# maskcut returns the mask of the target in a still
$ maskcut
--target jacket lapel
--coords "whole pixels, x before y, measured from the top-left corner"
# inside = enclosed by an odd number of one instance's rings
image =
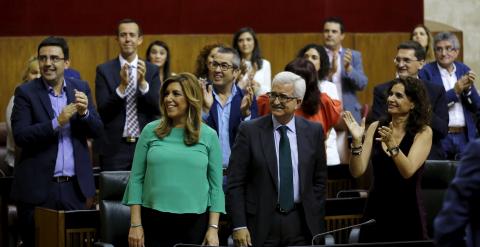
[[[295,123],[297,142],[298,164],[299,181],[300,189],[300,195],[303,195],[304,187],[304,181],[306,181],[307,176],[306,171],[307,173],[307,170],[305,166],[308,164],[308,160],[306,160],[305,153],[307,152],[302,152],[302,147],[304,147],[309,141],[308,137],[306,132],[304,123],[301,120],[300,122],[298,117],[295,117]]]
[[[106,81],[109,82],[111,81],[113,84],[112,86],[111,82],[109,86],[110,86],[111,90],[115,91],[121,80],[120,76],[120,72],[121,68],[119,58],[118,60],[118,56],[114,61],[112,65],[111,71],[112,71],[113,80],[108,80]]]
[[[275,144],[273,132],[273,123],[271,119],[272,115],[268,115],[263,119],[262,130],[260,134],[261,143],[267,165],[270,172],[271,177],[275,185],[275,189],[276,189],[278,193],[278,177],[277,160],[275,148]]]
[[[66,86],[66,91],[67,101],[67,105],[73,102],[74,102],[75,99],[74,88],[70,81],[66,79],[65,78]]]
[[[43,79],[39,78],[40,79],[36,79],[38,88],[41,93],[39,94],[38,95],[40,99],[40,101],[47,113],[48,113],[49,119],[53,119],[54,117],[54,111],[53,111],[51,102],[49,97],[49,93],[46,85],[44,85]]]

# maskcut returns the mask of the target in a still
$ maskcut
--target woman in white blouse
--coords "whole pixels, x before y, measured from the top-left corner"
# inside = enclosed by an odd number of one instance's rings
[[[257,96],[271,91],[271,67],[270,62],[262,58],[259,43],[253,28],[245,27],[235,33],[233,39],[233,46],[239,53],[242,59],[242,62],[247,66],[247,72],[239,78],[237,85],[242,89],[249,84],[255,89],[255,95]]]

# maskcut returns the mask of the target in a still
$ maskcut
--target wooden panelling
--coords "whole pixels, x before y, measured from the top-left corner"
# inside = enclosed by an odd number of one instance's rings
[[[362,54],[364,70],[369,79],[367,88],[358,94],[361,102],[371,104],[373,87],[378,83],[382,83],[394,77],[395,70],[392,60],[396,53],[396,47],[399,42],[409,39],[409,33],[347,33],[343,43],[345,47],[359,50]],[[45,37],[36,36],[32,37],[0,37],[0,53],[3,57],[0,61],[0,121],[5,121],[5,108],[16,86],[20,82],[21,74],[29,57],[36,54],[37,45]],[[119,51],[117,42],[114,36],[89,36],[73,37],[66,37],[70,47],[71,66],[80,71],[83,79],[88,81],[93,93],[94,91],[95,69],[97,65],[118,56]],[[165,41],[169,44],[172,56],[171,68],[173,72],[193,72],[197,55],[203,46],[214,43],[223,43],[227,45],[231,45],[232,34],[216,34],[214,35],[145,35],[143,43],[139,49],[139,55],[143,60],[149,43],[157,39]],[[293,34],[258,34],[259,41],[263,56],[272,63],[272,77],[283,69],[286,64],[293,59],[300,48],[309,43],[323,43],[323,37],[322,33],[297,33]]]

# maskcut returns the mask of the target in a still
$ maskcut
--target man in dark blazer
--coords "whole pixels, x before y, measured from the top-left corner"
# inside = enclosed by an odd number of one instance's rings
[[[480,246],[480,152],[480,138],[469,143],[464,151],[455,176],[450,185],[446,193],[445,199],[441,210],[435,219],[434,223],[435,229],[435,234],[434,234],[436,246],[441,247],[460,247],[464,246],[473,247]]]
[[[93,175],[92,164],[86,138],[98,137],[104,127],[94,107],[88,84],[84,81],[64,77],[65,61],[69,59],[69,52],[67,44],[63,38],[49,37],[41,42],[38,48],[38,59],[41,73],[41,77],[19,86],[16,90],[12,118],[12,126],[15,142],[21,149],[21,154],[15,167],[12,191],[12,196],[17,202],[21,236],[25,246],[34,246],[34,208],[38,206],[61,210],[69,210],[86,209],[91,207],[95,190]]]
[[[272,84],[272,91],[269,95],[272,114],[250,121],[241,123],[229,163],[227,201],[229,205],[228,210],[231,215],[234,229],[233,238],[236,246],[271,246],[308,245],[314,235],[324,231],[326,172],[326,160],[323,131],[320,124],[310,122],[300,117],[295,117],[293,112],[300,107],[305,90],[305,81],[299,76],[290,72],[281,72],[274,77]]]
[[[120,50],[119,57],[97,66],[95,83],[96,91],[96,101],[99,113],[105,126],[104,136],[95,144],[103,170],[130,170],[134,152],[135,145],[141,131],[146,124],[156,119],[159,114],[159,91],[160,85],[158,68],[154,65],[139,59],[137,53],[137,48],[143,41],[142,32],[138,23],[130,19],[125,19],[118,22],[117,39]],[[127,109],[130,115],[134,129],[129,128]],[[132,86],[131,105],[129,109],[129,96],[127,92]]]
[[[448,111],[446,107],[447,99],[444,89],[440,86],[428,81],[423,81],[429,96],[432,112],[430,125],[432,129],[433,133],[432,147],[428,159],[441,160],[447,158],[441,144],[441,140],[447,135],[448,125]],[[407,41],[397,45],[397,54],[394,60],[397,76],[402,77],[413,77],[418,78],[418,73],[424,64],[426,54],[424,48],[418,43],[414,41]],[[387,82],[382,84],[375,86],[372,110],[372,119],[368,119],[370,123],[387,115],[387,92],[392,82]]]
[[[237,51],[231,48],[220,47],[213,61],[209,66],[209,79],[212,83],[212,86],[204,86],[206,96],[204,100],[203,111],[203,120],[211,127],[216,130],[219,137],[222,150],[224,168],[227,167],[231,149],[238,131],[238,127],[242,121],[253,119],[257,117],[257,105],[253,92],[249,86],[244,93],[235,83],[240,73],[240,57]]]
[[[460,48],[460,44],[455,34],[448,32],[442,32],[434,36],[434,48],[436,61],[425,65],[419,72],[419,78],[423,80],[427,80],[443,87],[446,92],[447,104],[443,106],[447,109],[449,114],[448,133],[446,137],[442,141],[442,146],[447,155],[447,159],[455,160],[461,158],[461,154],[468,142],[474,140],[478,135],[476,127],[476,115],[480,108],[480,97],[474,85],[476,74],[466,65],[456,60],[458,56]]]

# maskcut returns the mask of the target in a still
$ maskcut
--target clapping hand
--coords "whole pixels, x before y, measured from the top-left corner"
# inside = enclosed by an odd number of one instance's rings
[[[242,99],[240,108],[241,112],[241,113],[244,118],[250,116],[251,113],[250,108],[253,101],[254,94],[251,86],[247,86],[246,88],[244,97]]]
[[[351,64],[352,60],[352,51],[350,49],[346,49],[344,53],[343,63],[344,67],[347,72],[351,72],[353,68]]]
[[[213,93],[213,88],[212,84],[208,83],[208,81],[204,78],[199,78],[199,82],[203,92],[203,111],[207,113],[210,109],[212,105],[214,100]]]
[[[382,126],[378,128],[378,133],[380,137],[376,138],[376,140],[385,143],[385,144],[388,150],[397,146],[393,137],[393,125],[391,121],[389,125],[390,126]]]
[[[360,125],[358,124],[353,116],[350,111],[345,111],[343,114],[343,118],[346,125],[349,130],[350,134],[351,134],[354,141],[357,141],[361,143],[365,130],[365,118],[362,118],[362,121]]]
[[[75,97],[75,104],[77,111],[80,116],[84,116],[87,114],[88,106],[88,98],[84,92],[74,89]]]
[[[139,59],[137,65],[137,78],[138,86],[142,89],[146,89],[147,81],[145,80],[146,68],[145,62]]]

